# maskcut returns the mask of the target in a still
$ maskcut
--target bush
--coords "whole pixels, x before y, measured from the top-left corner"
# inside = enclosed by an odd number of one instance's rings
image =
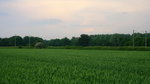
[[[35,48],[40,48],[38,49],[46,48],[46,45],[45,44],[41,42],[37,42],[35,45]]]
[[[18,46],[19,49],[24,48],[22,46]]]

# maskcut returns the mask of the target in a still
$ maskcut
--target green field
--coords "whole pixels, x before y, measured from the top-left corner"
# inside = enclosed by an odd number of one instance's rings
[[[94,50],[83,50],[51,49],[0,49],[0,84],[150,84],[150,51],[124,51]]]

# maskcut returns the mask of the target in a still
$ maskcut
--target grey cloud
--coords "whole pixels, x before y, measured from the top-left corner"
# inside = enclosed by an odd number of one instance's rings
[[[0,16],[9,16],[9,14],[4,12],[0,12]]]
[[[43,20],[33,21],[33,24],[39,24],[37,25],[48,24],[53,25],[58,24],[64,21],[60,20],[61,19],[45,19]]]
[[[78,36],[80,34],[85,33],[80,31],[83,28],[93,28],[97,31],[96,32],[92,32],[92,34],[103,33],[132,33],[133,28],[134,29],[138,32],[143,32],[141,31],[148,30],[146,31],[150,32],[150,16],[149,3],[148,3],[150,0],[136,1],[138,0],[105,0],[105,1],[109,3],[109,1],[118,1],[123,3],[123,2],[127,3],[128,2],[130,5],[133,4],[131,7],[136,7],[133,2],[135,1],[140,2],[140,1],[145,3],[140,3],[143,4],[149,9],[142,9],[142,11],[135,12],[121,11],[120,12],[118,11],[108,9],[104,10],[106,9],[100,10],[102,9],[97,6],[94,6],[86,8],[77,12],[72,15],[71,19],[70,21],[70,17],[68,21],[62,20],[58,17],[52,17],[48,19],[44,19],[40,18],[40,20],[34,19],[31,17],[24,17],[24,15],[22,13],[18,12],[17,8],[12,8],[8,5],[3,4],[2,2],[7,2],[16,1],[14,0],[0,0],[0,4],[6,5],[4,6],[5,7],[0,6],[0,32],[0,36],[9,36],[13,35],[17,33],[19,35],[32,35],[37,36],[41,35],[41,37],[43,37],[47,39],[59,37],[59,38],[67,36],[68,37],[74,36]],[[87,22],[85,21],[90,22],[87,24],[83,24],[84,21]],[[99,1],[100,4],[101,0],[92,0],[90,0],[93,1]],[[129,3],[130,1],[133,3]],[[102,16],[103,18],[100,17]],[[73,17],[73,21],[72,19]]]

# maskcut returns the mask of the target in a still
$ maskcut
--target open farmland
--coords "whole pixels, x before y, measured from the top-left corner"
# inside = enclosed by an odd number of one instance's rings
[[[148,51],[114,51],[92,50],[77,50],[57,49],[0,49],[0,84],[53,84],[51,83],[58,84],[149,84],[150,82],[150,52]]]

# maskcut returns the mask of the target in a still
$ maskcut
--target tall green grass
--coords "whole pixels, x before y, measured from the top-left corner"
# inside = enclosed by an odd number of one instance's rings
[[[134,47],[130,46],[117,46],[119,47],[111,46],[85,46],[87,47],[79,46],[49,46],[44,49],[70,49],[85,50],[115,50],[130,51],[150,51],[150,47],[138,46]],[[31,46],[32,47],[26,46],[19,46],[15,47],[13,46],[9,47],[11,46],[8,46],[4,47],[0,47],[0,49],[9,49],[7,48],[12,49],[35,49],[35,47]]]
[[[107,50],[107,51],[103,50],[99,51],[100,50],[85,50],[53,49],[0,49],[0,84],[149,84],[150,82],[150,52],[148,51],[111,51]]]
[[[50,49],[73,49],[86,50],[119,50],[132,51],[150,51],[150,47],[145,47],[143,46],[139,47],[125,46],[120,46],[116,47],[112,46],[89,46],[85,47],[81,46],[60,46],[56,47],[52,46],[47,47]]]

